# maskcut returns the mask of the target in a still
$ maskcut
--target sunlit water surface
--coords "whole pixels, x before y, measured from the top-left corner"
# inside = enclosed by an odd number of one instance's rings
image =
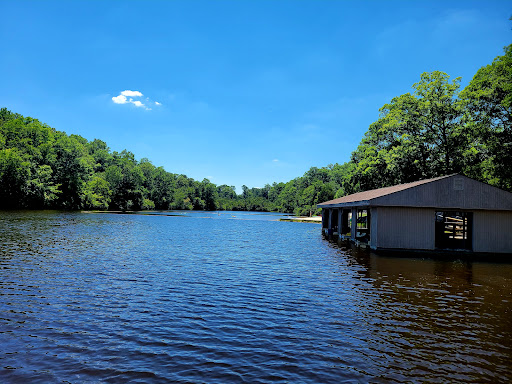
[[[279,222],[276,215],[237,213],[178,213],[164,212],[154,215],[95,214],[51,212],[0,212],[0,383],[97,382],[116,383],[133,382],[234,383],[453,382],[512,382],[512,265],[382,257],[341,247],[323,239],[318,224]]]

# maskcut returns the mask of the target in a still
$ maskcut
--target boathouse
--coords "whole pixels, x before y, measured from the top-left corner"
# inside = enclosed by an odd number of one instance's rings
[[[459,251],[474,253],[512,254],[512,194],[500,189],[458,174],[446,176],[357,193],[322,203],[317,205],[322,209],[322,230],[325,234],[341,239],[348,239],[359,245],[365,245],[375,250],[398,250]]]

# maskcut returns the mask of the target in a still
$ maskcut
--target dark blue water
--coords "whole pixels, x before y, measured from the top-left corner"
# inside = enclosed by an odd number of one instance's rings
[[[139,215],[38,212],[0,212],[0,383],[96,382],[117,383],[134,382],[232,383],[455,382],[510,382],[512,378],[512,264],[465,263],[383,257],[344,248],[322,239],[319,225],[275,221],[276,215],[237,213],[204,213]]]

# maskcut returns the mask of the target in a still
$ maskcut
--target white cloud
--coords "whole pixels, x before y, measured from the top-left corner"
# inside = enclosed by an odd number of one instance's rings
[[[271,160],[274,162],[280,162],[278,161],[280,160],[276,159]]]
[[[113,102],[117,104],[126,104],[128,102],[126,96],[122,95],[118,95],[120,96],[112,97]]]
[[[152,109],[148,107],[143,103],[139,100],[134,100],[134,98],[138,98],[144,95],[139,91],[126,90],[121,92],[118,96],[112,97],[112,101],[116,104],[132,104],[139,108],[143,108],[148,111]],[[153,103],[147,96],[145,100],[149,103]],[[159,106],[162,104],[158,102],[154,102],[154,104]]]
[[[141,97],[144,95],[141,92],[137,91],[126,90],[121,92],[121,95],[129,97]]]

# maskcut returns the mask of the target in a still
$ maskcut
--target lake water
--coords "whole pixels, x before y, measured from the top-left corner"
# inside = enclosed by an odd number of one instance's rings
[[[0,383],[104,382],[109,383],[181,383],[319,383],[458,382],[488,383],[512,382],[512,264],[471,263],[383,257],[355,250],[347,250],[322,238],[319,224],[277,222],[278,215],[240,213],[164,212],[153,215],[46,212],[0,212]]]

